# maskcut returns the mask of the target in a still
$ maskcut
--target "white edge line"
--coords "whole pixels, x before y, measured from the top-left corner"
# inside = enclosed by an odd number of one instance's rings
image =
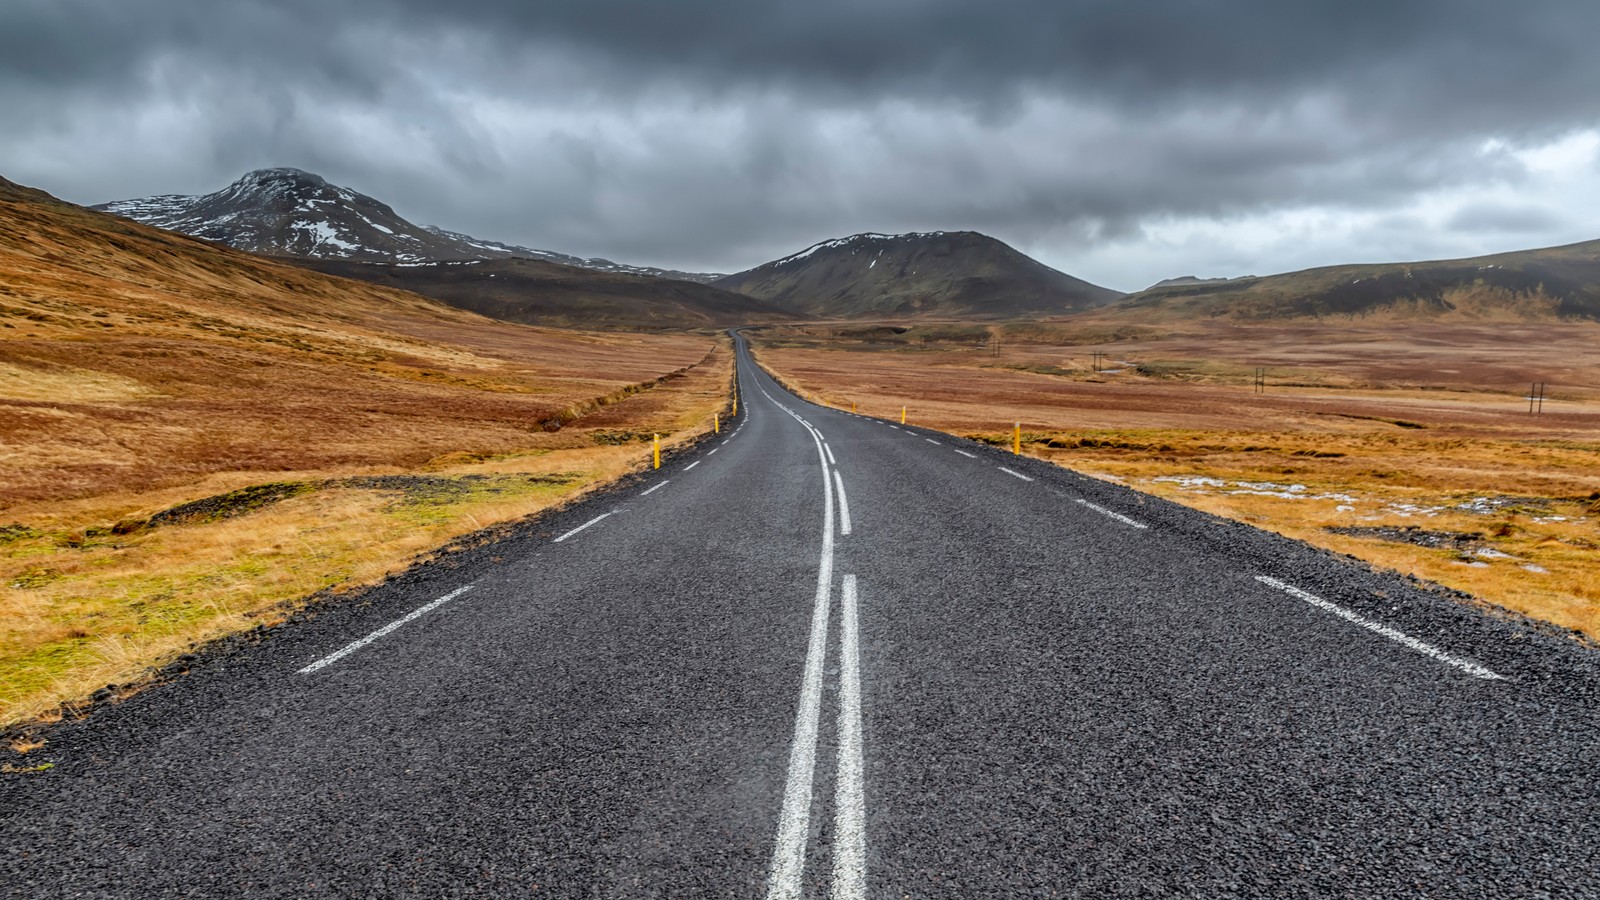
[[[839,504],[840,531],[842,535],[850,535],[852,531],[852,523],[845,488],[840,474],[836,469],[833,474],[837,489]]]
[[[965,457],[974,459],[977,458],[976,455],[966,451],[958,449],[952,448],[957,453]]]
[[[1489,680],[1508,680],[1503,676],[1474,662],[1447,653],[1432,645],[1378,622],[1368,619],[1353,611],[1269,576],[1256,575],[1256,580],[1377,633],[1436,660],[1460,669],[1478,678]]]
[[[613,513],[607,512],[592,519],[554,539],[552,543],[557,543],[562,542],[592,526],[605,518],[609,517]]]
[[[1113,519],[1135,528],[1142,529],[1147,529],[1148,525],[1082,498],[1074,498],[1075,502]]]
[[[670,479],[666,479],[652,487],[642,492],[639,496],[645,496],[665,486],[670,483]]]
[[[832,890],[833,900],[860,900],[865,896],[866,878],[865,825],[862,747],[862,735],[857,614],[858,599],[857,580],[853,573],[843,576],[841,598],[840,661],[835,831],[833,841],[834,860]]]
[[[690,470],[699,465],[702,460],[697,460],[685,467],[684,471]]]
[[[824,443],[824,448],[826,452],[828,460],[830,464],[837,465],[835,458],[831,451],[831,448],[828,444]]]
[[[1001,466],[999,470],[1022,480],[1030,482],[1034,480],[1033,478],[1012,470],[1008,468]]]
[[[714,455],[720,448],[720,447],[712,449],[708,452],[707,456]]]
[[[942,446],[941,442],[938,441],[931,438],[925,438],[926,441],[933,444]]]
[[[388,624],[299,670],[299,675],[309,675],[335,662],[399,628],[403,625],[427,613],[472,589],[471,584],[457,589],[414,610],[405,616]]]

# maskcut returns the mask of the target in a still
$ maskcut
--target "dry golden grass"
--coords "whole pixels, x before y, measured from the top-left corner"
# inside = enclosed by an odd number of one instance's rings
[[[649,433],[660,432],[669,445],[693,439],[727,401],[732,359],[724,338],[711,334],[590,334],[493,322],[407,293],[330,278],[50,201],[0,184],[0,723],[44,716],[109,684],[124,684],[198,642],[280,617],[313,592],[368,584],[467,533],[555,505],[646,463]],[[167,524],[140,524],[180,504],[259,485],[299,484],[276,501],[230,518],[199,516]],[[350,481],[374,476],[408,476],[411,481]]]
[[[762,361],[823,402],[889,417],[907,405],[913,423],[1007,444],[1013,423],[1022,422],[1026,453],[1472,593],[1491,602],[1600,638],[1600,324],[1496,326],[1387,323],[1374,327],[1191,325],[1182,333],[1145,334],[1141,341],[1072,345],[1059,341],[1085,337],[1070,325],[1021,326],[1006,332],[997,351],[969,335],[928,344],[855,339],[834,328],[784,328],[756,335]],[[1529,416],[1523,395],[1529,382],[1547,371],[1551,391],[1543,415]],[[1252,389],[1256,365],[1269,369],[1266,393]],[[1094,372],[1092,352],[1105,351],[1111,372]],[[1351,536],[1329,528],[1366,529]]]

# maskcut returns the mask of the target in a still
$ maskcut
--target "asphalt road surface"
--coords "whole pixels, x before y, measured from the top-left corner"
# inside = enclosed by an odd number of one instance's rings
[[[971,442],[803,403],[758,370],[740,348],[741,411],[721,437],[495,544],[416,569],[355,600],[201,658],[190,674],[56,730],[30,760],[56,763],[48,773],[0,778],[0,892],[19,897],[1160,897],[1591,897],[1600,895],[1600,655],[1570,640],[1274,536]]]

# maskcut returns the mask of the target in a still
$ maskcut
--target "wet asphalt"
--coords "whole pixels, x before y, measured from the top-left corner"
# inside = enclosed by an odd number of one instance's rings
[[[1568,637],[1332,554],[1032,460],[930,431],[820,408],[786,393],[740,352],[741,413],[720,436],[591,498],[259,635],[202,653],[187,674],[55,729],[28,761],[55,763],[47,773],[0,777],[0,894],[19,897],[1556,897],[1600,896],[1600,654]],[[771,876],[785,794],[792,792],[797,726],[830,509],[834,526],[817,730],[798,881],[779,885]],[[860,670],[860,834],[840,836],[841,686]],[[859,648],[852,657],[840,641],[844,577],[858,583]],[[834,866],[852,839],[865,845],[860,886],[837,879]]]

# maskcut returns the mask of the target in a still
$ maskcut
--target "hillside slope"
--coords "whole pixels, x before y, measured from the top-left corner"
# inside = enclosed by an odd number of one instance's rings
[[[0,433],[8,435],[8,452],[0,455],[0,503],[86,496],[105,491],[187,484],[211,472],[416,464],[465,446],[488,452],[529,445],[531,432],[564,407],[695,364],[714,343],[705,336],[592,335],[499,322],[411,293],[328,276],[57,201],[43,193],[0,181]]]
[[[1245,320],[1379,316],[1503,320],[1600,319],[1600,240],[1563,246],[1455,260],[1406,263],[1342,265],[1269,276],[1206,281],[1166,282],[1127,297],[1106,312],[1117,318],[1151,321],[1217,317]]]
[[[333,184],[317,175],[290,167],[251,171],[227,187],[206,195],[167,195],[111,202],[92,207],[150,225],[222,243],[253,253],[308,258],[393,263],[415,263],[524,257],[606,272],[638,274],[705,282],[720,276],[634,266],[489,241],[407,221],[386,204],[348,188]]]
[[[1059,314],[1103,306],[1122,295],[1051,269],[997,240],[974,232],[934,232],[896,235],[864,234],[819,243],[791,256],[716,280],[716,286],[772,301],[803,315],[818,317],[929,316],[1008,318]]]
[[[794,317],[775,304],[701,283],[621,273],[610,273],[530,259],[511,258],[494,260],[418,265],[396,265],[308,259],[300,264],[327,273],[411,291],[498,319],[534,324],[613,329],[651,329],[716,327],[784,321]]]
[[[278,622],[313,598],[375,582],[468,535],[531,515],[644,464],[656,432],[671,446],[709,429],[712,414],[725,405],[731,368],[725,342],[709,335],[600,334],[537,328],[493,320],[414,294],[340,279],[85,209],[0,180],[0,686],[0,725],[111,693],[105,686],[145,681],[150,669],[192,652],[198,642]]]

